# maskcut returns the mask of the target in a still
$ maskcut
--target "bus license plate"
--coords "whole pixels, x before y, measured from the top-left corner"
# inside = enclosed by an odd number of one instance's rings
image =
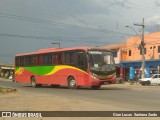
[[[104,85],[107,85],[108,83],[109,82],[104,82]]]

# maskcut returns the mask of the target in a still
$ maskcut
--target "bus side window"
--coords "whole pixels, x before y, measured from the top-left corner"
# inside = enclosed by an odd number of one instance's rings
[[[76,60],[75,62],[76,56],[75,52],[71,51],[73,52],[65,52],[64,61],[65,64],[75,66]]]
[[[34,65],[38,65],[39,64],[38,61],[39,63],[38,59],[38,55],[36,55],[36,57],[35,55],[33,59]]]
[[[39,66],[43,65],[43,57],[44,56],[40,55],[38,57],[38,65],[41,65]]]
[[[53,62],[52,58],[52,54],[48,54],[48,65],[52,65],[52,60]]]
[[[56,65],[58,64],[58,55],[57,54],[53,54],[53,64]]]
[[[33,56],[28,56],[29,64],[29,66],[32,66],[33,64]]]
[[[25,56],[25,66],[28,66],[28,56]]]
[[[16,57],[15,62],[16,66],[19,67],[20,65],[20,58],[18,57]]]
[[[24,57],[20,57],[20,66],[24,66]]]
[[[78,64],[78,68],[83,69],[81,70],[87,71],[87,58],[85,54],[86,53],[80,52],[79,51],[77,58],[78,62],[77,60]]]
[[[58,64],[62,64],[63,62],[63,54],[61,53],[59,54],[58,55]]]

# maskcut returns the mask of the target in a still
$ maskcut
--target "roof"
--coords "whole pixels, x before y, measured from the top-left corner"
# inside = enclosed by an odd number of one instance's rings
[[[85,50],[85,51],[89,49],[105,49],[107,48],[102,48],[90,46],[89,48],[89,46],[85,46],[81,47],[82,46],[79,47],[78,45],[77,47],[63,48],[53,48],[41,49],[37,51],[27,53],[17,54],[15,55],[18,56],[29,55],[40,54],[52,52],[60,52],[72,50]]]
[[[154,31],[156,32],[146,33],[145,32],[144,36],[155,35],[156,34],[160,34],[160,32],[158,31]],[[136,37],[141,37],[143,35],[134,35],[136,36],[131,36],[126,39],[130,39]]]
[[[119,44],[115,44],[104,46],[100,46],[100,48],[111,49],[118,49],[124,46],[126,44],[124,43],[117,43]]]

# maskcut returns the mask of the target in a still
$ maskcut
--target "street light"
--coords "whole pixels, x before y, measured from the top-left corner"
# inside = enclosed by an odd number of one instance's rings
[[[60,43],[50,43],[53,44],[58,44],[58,45],[60,49]]]
[[[139,36],[133,27],[129,26],[125,26],[128,28],[130,28],[137,34],[135,35]]]

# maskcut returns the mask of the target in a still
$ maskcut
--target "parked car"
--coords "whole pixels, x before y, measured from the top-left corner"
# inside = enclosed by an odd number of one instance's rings
[[[149,85],[154,84],[159,85],[160,83],[160,74],[153,74],[152,77],[148,78],[139,79],[140,84],[145,85]]]

